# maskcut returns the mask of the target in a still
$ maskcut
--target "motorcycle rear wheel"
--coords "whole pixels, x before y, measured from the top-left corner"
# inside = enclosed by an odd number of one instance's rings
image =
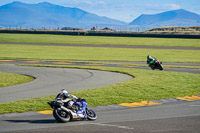
[[[154,70],[155,70],[155,66],[156,65],[152,64],[151,69]]]
[[[65,123],[70,121],[70,114],[69,113],[65,111],[60,108],[56,108],[55,110],[54,108],[53,115],[54,117],[58,122]]]

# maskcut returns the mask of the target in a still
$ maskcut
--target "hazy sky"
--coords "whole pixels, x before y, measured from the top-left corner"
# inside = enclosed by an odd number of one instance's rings
[[[15,1],[19,1],[24,3],[33,4],[39,3],[45,1],[50,3],[59,5],[67,7],[76,7],[85,10],[89,12],[94,13],[100,16],[105,16],[127,22],[131,22],[134,19],[142,14],[154,14],[166,11],[180,9],[184,9],[195,13],[200,14],[200,0],[0,0],[0,6]]]

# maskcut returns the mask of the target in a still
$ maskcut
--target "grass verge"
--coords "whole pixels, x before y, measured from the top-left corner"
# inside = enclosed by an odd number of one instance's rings
[[[64,67],[88,69],[92,69],[110,71],[124,73],[131,75],[135,77],[131,80],[123,83],[119,83],[114,85],[93,89],[84,90],[76,92],[71,93],[80,97],[85,98],[88,102],[90,107],[91,106],[107,105],[114,104],[119,104],[125,102],[139,102],[144,100],[163,99],[179,97],[195,95],[200,94],[200,76],[196,74],[183,73],[177,72],[156,71],[127,68],[120,68],[116,67],[116,68],[93,66],[59,66],[45,65],[51,67]],[[29,111],[37,111],[50,109],[46,102],[53,100],[55,98],[56,94],[53,96],[32,99],[0,104],[0,113],[24,112]],[[35,65],[38,66],[45,66],[43,65]]]
[[[159,58],[160,61],[165,62],[184,62],[199,63],[200,52],[197,50],[180,50],[148,49],[140,49],[118,48],[105,48],[83,47],[78,47],[48,46],[44,46],[22,45],[11,45],[1,44],[0,47],[0,59],[18,59],[39,60],[91,60],[118,61],[146,61],[146,56],[148,55],[152,55],[158,58]]]
[[[8,73],[0,72],[0,87],[4,87],[9,86],[20,84],[32,81],[33,79],[33,77],[22,75],[18,74]]]
[[[193,47],[200,47],[200,43],[199,39],[187,39],[167,38],[162,38],[134,37],[116,37],[96,36],[76,36],[62,35],[58,35],[38,34],[8,34],[0,33],[0,42],[21,42],[40,43],[50,43],[77,44],[89,44],[93,45],[97,44],[114,45],[131,45],[150,46],[174,46]]]

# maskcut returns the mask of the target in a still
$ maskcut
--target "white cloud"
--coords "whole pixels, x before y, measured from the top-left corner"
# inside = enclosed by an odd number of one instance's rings
[[[73,3],[75,5],[80,5],[84,6],[82,5],[87,6],[94,6],[92,7],[97,6],[102,6],[103,4],[103,6],[107,4],[103,1],[99,1],[87,0],[71,0],[74,1],[70,3]]]
[[[105,5],[107,4],[103,1],[97,1],[97,4],[100,5]]]
[[[154,11],[158,11],[161,10],[159,11],[168,10],[173,10],[180,9],[180,6],[176,4],[162,4],[164,5],[156,4],[147,4],[146,6],[145,4],[143,8]]]
[[[167,7],[171,10],[181,9],[180,8],[180,6],[176,4],[170,4],[165,6]]]

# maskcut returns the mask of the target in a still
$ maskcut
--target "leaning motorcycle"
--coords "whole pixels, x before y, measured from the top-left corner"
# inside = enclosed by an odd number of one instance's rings
[[[163,70],[162,62],[159,62],[159,60],[157,58],[154,63],[151,65],[151,69],[154,70],[156,69]]]
[[[95,120],[97,119],[97,115],[96,114],[92,109],[88,109],[87,105],[87,101],[84,99],[79,99],[79,101],[74,101],[70,99],[66,102],[62,102],[61,100],[51,101],[47,103],[54,109],[53,111],[53,115],[55,119],[59,122],[65,123],[74,120],[84,120],[86,119],[91,120]]]

